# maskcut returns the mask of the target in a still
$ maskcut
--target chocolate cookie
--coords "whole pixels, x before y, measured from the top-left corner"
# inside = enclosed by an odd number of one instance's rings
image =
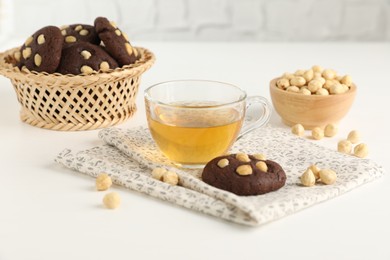
[[[202,174],[202,180],[212,186],[240,195],[248,196],[249,195],[258,195],[277,190],[282,187],[283,187],[286,181],[286,174],[279,164],[270,160],[265,160],[259,155],[249,155],[238,153],[215,158],[206,164]]]
[[[131,46],[127,35],[120,30],[113,22],[108,21],[108,19],[104,17],[97,17],[94,22],[96,32],[103,43],[107,52],[117,61],[120,66],[132,64],[137,60],[138,54],[137,50]]]
[[[100,40],[94,27],[95,26],[83,24],[71,24],[73,25],[69,25],[61,27],[61,32],[64,37],[64,47],[67,47],[77,42],[88,42],[99,46]]]
[[[75,75],[83,73],[86,74],[90,74],[94,71],[106,71],[110,69],[114,69],[118,67],[117,62],[107,53],[100,47],[86,42],[78,42],[62,50],[62,58],[59,66],[57,72],[64,74],[73,74]]]
[[[25,41],[19,52],[16,52],[14,56],[18,62],[17,65],[21,69],[24,65],[27,69],[39,72],[43,71],[49,73],[55,72],[60,62],[61,56],[61,52],[63,45],[63,37],[59,28],[54,26],[48,26],[43,28],[42,28],[36,32]]]

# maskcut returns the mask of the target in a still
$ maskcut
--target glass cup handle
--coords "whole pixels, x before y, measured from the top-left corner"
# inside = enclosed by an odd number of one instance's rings
[[[263,97],[259,96],[251,96],[247,98],[246,110],[248,113],[248,109],[254,104],[258,104],[262,107],[262,111],[257,111],[256,109],[256,114],[261,113],[256,120],[251,120],[251,116],[249,116],[246,112],[245,115],[245,119],[244,124],[238,137],[237,140],[244,136],[246,134],[258,128],[267,124],[270,119],[272,111],[272,109],[271,105],[267,99]]]

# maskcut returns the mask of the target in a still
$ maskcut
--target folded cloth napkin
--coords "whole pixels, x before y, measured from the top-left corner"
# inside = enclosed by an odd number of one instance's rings
[[[236,142],[230,152],[244,152],[249,154],[262,153],[266,155],[268,159],[278,162],[285,170],[287,177],[286,185],[278,190],[267,194],[255,196],[240,196],[212,187],[201,180],[201,170],[177,168],[166,159],[159,151],[151,137],[149,130],[145,127],[139,127],[131,129],[110,128],[99,131],[99,136],[105,143],[100,146],[85,150],[76,152],[66,149],[59,154],[55,160],[59,163],[67,167],[94,177],[103,172],[110,175],[114,183],[176,204],[190,209],[198,211],[241,224],[256,226],[281,218],[308,207],[335,197],[363,184],[380,177],[384,174],[384,168],[369,159],[362,159],[319,146],[312,141],[292,135],[288,129],[268,126],[254,131],[246,135]],[[330,168],[337,172],[338,178],[334,185],[318,185],[311,187],[304,187],[300,184],[299,177],[311,163],[321,168]],[[151,171],[157,167],[164,167],[174,171],[178,174],[180,179],[179,186],[173,186],[151,178]]]

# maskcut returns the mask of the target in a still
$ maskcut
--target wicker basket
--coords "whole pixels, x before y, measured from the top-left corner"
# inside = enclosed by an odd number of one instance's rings
[[[13,53],[20,48],[16,48],[0,53],[0,73],[11,80],[21,107],[20,116],[21,120],[31,125],[47,129],[68,131],[97,129],[115,125],[120,123],[131,117],[136,111],[135,101],[140,81],[141,74],[153,65],[155,58],[152,52],[146,49],[136,47],[142,57],[134,64],[113,70],[105,73],[97,72],[90,75],[69,75],[41,73],[27,70],[20,70],[14,65]]]

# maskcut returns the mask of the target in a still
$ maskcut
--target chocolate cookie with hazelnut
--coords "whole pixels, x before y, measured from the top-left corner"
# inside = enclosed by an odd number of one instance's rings
[[[212,186],[231,192],[235,194],[244,196],[265,194],[266,193],[277,190],[284,186],[286,181],[286,174],[279,164],[270,160],[266,160],[265,156],[260,154],[250,155],[242,153],[238,153],[217,157],[207,163],[202,172],[202,180]]]

